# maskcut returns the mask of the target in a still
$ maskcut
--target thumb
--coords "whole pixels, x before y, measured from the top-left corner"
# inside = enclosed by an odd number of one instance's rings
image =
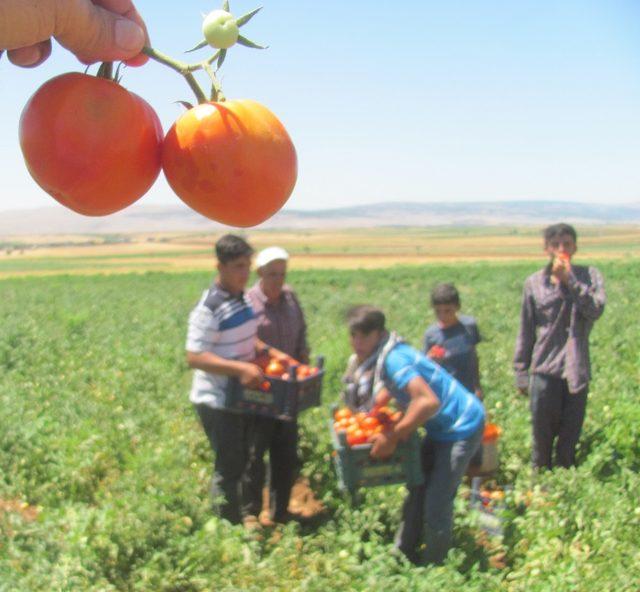
[[[146,35],[142,26],[130,19],[107,10],[86,0],[74,0],[60,3],[62,14],[58,15],[57,22],[61,26],[53,33],[59,43],[77,56],[80,61],[88,64],[99,61],[111,61],[126,60],[139,54],[145,43]]]

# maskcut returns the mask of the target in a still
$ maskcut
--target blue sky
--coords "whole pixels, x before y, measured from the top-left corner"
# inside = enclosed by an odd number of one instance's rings
[[[285,124],[296,144],[300,163],[298,184],[287,208],[310,209],[384,201],[462,201],[535,199],[597,202],[640,203],[640,3],[634,0],[421,1],[396,2],[263,0],[264,10],[242,29],[249,38],[270,45],[266,52],[234,47],[222,69],[223,87],[228,98],[252,98],[266,104]],[[17,139],[18,120],[23,104],[42,82],[57,74],[83,67],[58,46],[44,67],[23,71],[0,59],[0,210],[44,207],[57,204],[34,184],[24,167]],[[147,22],[155,48],[177,57],[200,39],[201,14],[221,5],[200,1],[162,2],[142,0],[136,3]],[[154,62],[142,68],[126,70],[123,84],[149,101],[158,113],[166,131],[182,109],[173,101],[191,98],[189,89],[177,74]],[[160,206],[178,201],[161,178],[141,202]],[[231,0],[231,10],[238,16],[260,4],[248,0]]]

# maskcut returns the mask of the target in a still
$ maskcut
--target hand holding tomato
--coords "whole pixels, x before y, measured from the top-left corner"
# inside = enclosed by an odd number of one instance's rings
[[[436,344],[431,347],[427,353],[428,357],[437,361],[439,361],[445,358],[447,353],[446,349],[440,345]]]
[[[556,253],[552,261],[551,272],[553,278],[558,282],[564,284],[568,284],[569,275],[571,268],[571,264],[569,255],[565,253]]]
[[[128,65],[140,65],[148,59],[140,52],[148,39],[144,23],[131,0],[121,0],[117,3],[110,0],[76,0],[72,2],[61,2],[57,0],[41,0],[37,2],[25,2],[21,0],[3,0],[2,18],[0,22],[0,50],[7,49],[9,60],[16,65],[24,67],[34,67],[46,60],[51,52],[51,37],[77,56],[80,61],[87,64],[99,61],[125,60]]]
[[[242,363],[238,376],[240,382],[243,387],[256,390],[260,388],[264,382],[264,376],[261,369],[257,365],[250,363]]]

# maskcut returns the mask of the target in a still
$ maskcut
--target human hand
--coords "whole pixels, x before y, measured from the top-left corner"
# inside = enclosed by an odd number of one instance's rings
[[[481,388],[479,388],[479,387],[475,389],[475,394],[478,399],[482,401],[484,398],[483,392]]]
[[[122,61],[131,66],[141,65],[147,61],[147,57],[140,53],[148,38],[146,27],[131,0],[37,0],[29,2],[22,0],[0,0],[0,54],[6,49],[9,60],[14,64],[23,67],[35,67],[45,61],[51,53],[51,37],[55,38],[61,45],[73,53],[81,62],[88,64],[100,61]]]
[[[242,386],[253,390],[260,388],[264,381],[264,376],[262,371],[259,366],[251,363],[243,363],[240,369],[238,377]]]
[[[427,353],[428,357],[434,360],[439,361],[445,358],[447,353],[446,349],[440,345],[435,344],[431,347]]]
[[[393,432],[383,432],[374,436],[372,449],[370,455],[373,459],[385,459],[390,457],[394,453],[397,446],[398,440]]]
[[[571,263],[569,255],[565,253],[556,253],[552,261],[551,273],[558,283],[568,284],[569,274],[571,270]]]

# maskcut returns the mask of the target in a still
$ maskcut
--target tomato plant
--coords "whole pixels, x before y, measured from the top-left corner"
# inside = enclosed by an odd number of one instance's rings
[[[272,112],[262,105],[252,100],[231,100],[224,102],[211,102],[198,105],[183,114],[170,129],[165,138],[162,154],[162,166],[167,180],[174,191],[186,204],[206,217],[228,225],[244,227],[259,224],[279,210],[290,196],[296,181],[297,171],[297,159],[294,146],[285,128]]]
[[[160,121],[151,106],[138,96],[128,91],[112,80],[76,73],[68,73],[51,79],[41,86],[27,103],[20,119],[19,134],[21,148],[30,174],[43,189],[63,205],[81,214],[95,216],[110,214],[126,207],[144,195],[154,182],[160,171],[162,132]]]

